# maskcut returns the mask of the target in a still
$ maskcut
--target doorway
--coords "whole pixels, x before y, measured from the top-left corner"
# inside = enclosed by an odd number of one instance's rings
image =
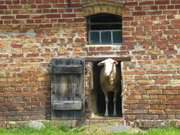
[[[98,115],[99,116],[104,116],[105,110],[105,97],[103,92],[101,88],[100,81],[100,72],[102,68],[101,66],[97,66],[98,62],[101,62],[99,61],[93,63],[93,76],[94,80],[93,78],[94,84],[93,82],[94,86],[94,94],[93,92],[96,102],[95,100],[96,111],[98,111],[94,113]],[[122,99],[121,94],[122,90],[121,81],[117,84],[119,84],[119,88],[117,96],[116,104],[117,110],[117,116],[115,117],[121,117],[122,115]],[[108,95],[109,103],[109,109],[108,107],[110,117],[113,116],[113,93],[109,93]],[[121,69],[121,68],[121,64],[119,64],[118,63],[117,68]],[[122,77],[121,76],[121,70],[120,71],[120,81]]]

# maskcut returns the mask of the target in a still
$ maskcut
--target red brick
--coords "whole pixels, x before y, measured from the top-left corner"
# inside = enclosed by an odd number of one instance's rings
[[[52,6],[55,8],[60,8],[67,7],[67,5],[65,4],[56,4]]]
[[[134,6],[138,5],[138,2],[129,2],[124,4],[127,6]]]
[[[59,14],[49,14],[45,16],[48,18],[60,18],[62,16]]]
[[[30,18],[30,15],[16,15],[16,19],[25,19]]]
[[[145,14],[150,15],[161,15],[162,13],[162,11],[151,11],[153,12],[148,12]]]
[[[15,4],[20,4],[20,0],[13,0],[12,3]]]
[[[10,0],[5,0],[5,2],[3,3],[8,4],[12,4],[12,1]]]
[[[9,8],[12,9],[22,9],[22,5],[10,5]]]
[[[166,8],[169,9],[174,9],[176,7],[174,5],[170,5]]]
[[[38,5],[37,8],[42,8],[43,9],[47,8],[51,8],[51,5],[49,4],[41,4],[43,5]]]
[[[22,45],[14,43],[10,45],[12,46],[10,47],[17,48],[22,48]]]
[[[138,16],[146,15],[145,14],[145,12],[144,11],[141,11],[137,12],[133,12],[133,15]]]
[[[62,14],[62,18],[70,18],[75,17],[75,14]]]
[[[170,4],[170,0],[155,0],[155,4],[160,4],[158,5],[164,4],[162,5],[166,4]]]
[[[179,5],[175,5],[175,9],[180,9],[180,3]]]
[[[171,3],[174,4],[180,4],[180,1],[178,0],[171,0]]]
[[[7,9],[7,5],[0,5],[0,9]]]
[[[9,15],[5,16],[1,16],[1,19],[6,19],[4,20],[9,19],[14,19],[16,17],[12,16],[7,16]]]
[[[77,3],[78,4],[69,4],[69,7],[73,7],[78,8],[76,7],[81,7],[81,4]]]
[[[154,4],[155,3],[154,0],[149,0],[141,2],[140,1],[139,5],[149,5],[147,6]]]

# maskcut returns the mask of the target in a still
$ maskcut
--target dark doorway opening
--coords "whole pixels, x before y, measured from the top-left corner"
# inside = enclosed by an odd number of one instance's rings
[[[100,81],[100,72],[102,68],[101,66],[97,66],[97,64],[99,61],[98,62],[94,62],[93,70],[94,72],[93,76],[94,80],[94,92],[96,99],[96,110],[97,110],[96,114],[100,116],[104,116],[105,110],[105,99],[104,94],[101,88]],[[121,90],[122,92],[121,82],[119,82],[119,89],[118,91],[116,104],[117,110],[117,117],[121,117],[122,115],[122,103]],[[110,116],[113,116],[113,93],[109,93],[108,96],[109,102],[109,106],[108,111],[109,109]],[[119,64],[118,63],[117,68],[121,69],[121,65]],[[120,76],[121,76],[121,70],[119,75]],[[121,77],[120,78],[121,81]]]

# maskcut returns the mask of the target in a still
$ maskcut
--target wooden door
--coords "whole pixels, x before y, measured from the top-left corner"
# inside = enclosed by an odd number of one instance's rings
[[[59,118],[62,119],[77,119],[81,118],[84,112],[84,60],[78,59],[54,59],[53,61],[52,59],[51,74],[51,96],[52,114],[52,118],[55,119]]]

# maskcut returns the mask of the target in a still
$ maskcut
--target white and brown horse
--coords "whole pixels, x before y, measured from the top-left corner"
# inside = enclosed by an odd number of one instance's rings
[[[117,61],[110,58],[107,59],[103,61],[98,63],[98,66],[103,66],[103,67],[100,73],[100,80],[101,88],[105,96],[105,101],[106,105],[105,112],[105,116],[109,116],[108,105],[109,100],[108,99],[108,94],[109,92],[113,92],[114,94],[113,101],[114,105],[114,109],[113,114],[115,117],[117,114],[116,106],[116,102],[117,94],[119,89],[118,85],[119,79],[119,75],[120,77],[119,71],[116,66],[118,63]]]

